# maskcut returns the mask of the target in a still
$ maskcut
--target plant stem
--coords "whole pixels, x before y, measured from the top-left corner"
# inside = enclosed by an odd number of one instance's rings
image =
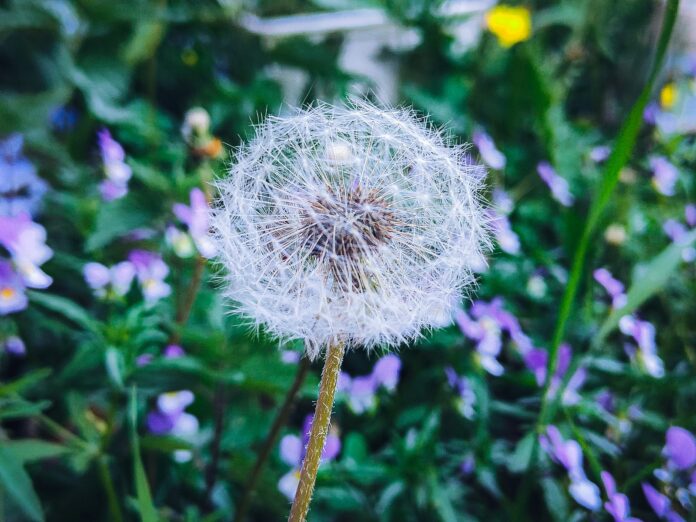
[[[305,522],[315,483],[321,456],[329,429],[337,382],[344,354],[345,346],[343,342],[335,342],[328,347],[321,379],[319,393],[304,460],[301,469],[299,482],[289,517],[288,522]]]
[[[98,465],[101,479],[106,492],[110,515],[111,520],[115,522],[123,522],[123,516],[118,501],[115,489],[110,473],[106,456],[100,456],[98,459]]]
[[[194,269],[191,280],[187,288],[183,297],[183,301],[178,308],[175,318],[175,322],[178,327],[172,334],[169,340],[169,344],[178,344],[181,339],[181,330],[187,323],[194,303],[196,299],[201,283],[206,261],[202,256],[198,255],[196,258]]]
[[[294,381],[287,393],[284,401],[276,416],[269,432],[258,455],[256,462],[247,482],[245,489],[234,518],[235,522],[243,522],[250,506],[259,479],[262,471],[269,456],[276,443],[281,430],[286,423],[295,405],[296,399],[310,369],[310,361],[306,357],[301,359]]]
[[[206,500],[211,511],[214,511],[213,494],[217,478],[220,455],[220,446],[223,433],[224,423],[224,416],[226,404],[226,400],[225,391],[222,385],[218,385],[214,393],[213,406],[215,421],[214,435],[211,447],[211,460],[210,464],[206,470]]]

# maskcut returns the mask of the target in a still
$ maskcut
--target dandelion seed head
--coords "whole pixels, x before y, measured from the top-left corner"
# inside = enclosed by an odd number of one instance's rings
[[[464,147],[450,145],[449,138],[407,109],[379,109],[363,101],[344,106],[317,105],[285,117],[271,117],[257,127],[255,137],[239,150],[228,177],[218,183],[219,197],[213,208],[212,222],[219,259],[227,270],[227,294],[236,304],[236,310],[283,339],[305,339],[309,356],[315,358],[328,343],[339,341],[371,348],[380,345],[396,345],[417,337],[422,330],[441,325],[463,292],[475,281],[472,271],[488,247],[486,216],[480,196],[485,171],[469,159]]]

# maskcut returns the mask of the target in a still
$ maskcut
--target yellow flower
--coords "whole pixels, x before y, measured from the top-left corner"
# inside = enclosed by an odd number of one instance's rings
[[[672,109],[676,103],[678,97],[678,93],[676,85],[672,82],[671,82],[664,85],[661,90],[659,95],[660,103],[661,107],[665,109]]]
[[[485,18],[487,28],[496,36],[499,42],[503,47],[507,48],[519,42],[524,41],[530,38],[532,33],[531,18],[531,12],[525,7],[514,7],[501,5],[493,8],[486,13]]]

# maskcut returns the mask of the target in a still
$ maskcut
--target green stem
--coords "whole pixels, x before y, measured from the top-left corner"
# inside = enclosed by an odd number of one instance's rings
[[[256,486],[270,454],[275,445],[281,430],[286,424],[295,404],[298,395],[310,368],[310,362],[308,358],[304,357],[300,362],[293,384],[286,394],[284,402],[278,412],[260,451],[259,452],[256,462],[247,482],[245,489],[234,518],[235,522],[243,522],[251,504],[256,488]]]
[[[117,522],[123,522],[123,518],[113,482],[109,469],[107,458],[106,456],[100,456],[98,460],[99,473],[105,490],[106,492],[110,515],[111,520]]]
[[[604,174],[590,208],[588,216],[574,255],[570,276],[563,295],[550,352],[538,429],[543,428],[552,416],[549,406],[550,397],[548,392],[552,378],[558,367],[559,346],[563,339],[583,272],[587,252],[596,228],[618,182],[620,171],[628,161],[636,142],[641,126],[644,111],[652,93],[655,81],[664,61],[667,48],[677,16],[679,0],[669,0],[666,8],[655,58],[648,80],[640,95],[628,115],[619,133],[611,154],[607,162]],[[554,403],[561,393],[560,389],[552,398]]]
[[[337,382],[341,367],[345,348],[344,343],[336,342],[328,347],[321,379],[319,393],[304,460],[301,469],[299,482],[289,517],[288,522],[304,522],[308,511],[324,446],[329,429]]]

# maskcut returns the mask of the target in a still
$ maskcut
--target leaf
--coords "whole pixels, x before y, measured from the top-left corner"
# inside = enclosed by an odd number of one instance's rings
[[[110,347],[106,349],[105,358],[105,363],[108,375],[117,387],[122,388],[124,384],[123,373],[124,375],[124,365],[123,356],[115,347]]]
[[[34,416],[40,413],[51,405],[51,401],[43,401],[35,403],[19,398],[1,403],[2,407],[0,410],[0,419],[4,419],[28,417]]]
[[[0,486],[9,499],[17,506],[29,520],[42,522],[44,519],[43,513],[39,499],[34,489],[30,478],[24,469],[21,461],[8,447],[4,445],[0,447]]]
[[[541,480],[541,485],[545,501],[548,509],[554,520],[561,522],[568,520],[568,505],[566,493],[560,485],[554,480],[550,478],[545,478]]]
[[[86,250],[93,251],[103,247],[112,241],[136,229],[151,226],[156,219],[156,211],[151,201],[148,201],[143,197],[131,192],[126,197],[101,205],[98,212],[94,230],[87,240],[85,246]]]
[[[70,448],[62,445],[38,439],[24,439],[22,440],[15,440],[7,441],[2,445],[7,449],[23,464],[28,462],[32,462],[49,458],[53,458],[61,456],[71,452]]]
[[[44,292],[30,291],[28,293],[31,301],[51,311],[63,316],[65,318],[91,332],[98,332],[98,328],[97,323],[84,308],[73,301],[64,297]]]
[[[682,250],[696,241],[696,230],[692,230],[681,242],[671,244],[643,267],[639,271],[639,276],[633,278],[633,282],[626,295],[627,299],[626,304],[620,309],[612,311],[603,324],[593,342],[594,347],[600,345],[607,335],[617,328],[620,318],[633,312],[644,302],[664,287],[672,274],[678,267],[682,261]]]
[[[534,432],[530,432],[518,442],[514,452],[510,457],[507,466],[510,471],[514,473],[518,473],[527,469],[531,461],[536,440]]]
[[[137,395],[136,388],[132,386],[129,410],[131,432],[131,449],[133,457],[134,475],[134,479],[136,490],[136,496],[139,513],[143,522],[157,522],[158,518],[156,509],[153,503],[149,485],[140,454],[139,440],[137,430]]]
[[[19,393],[25,389],[33,386],[43,380],[51,374],[53,370],[46,368],[35,370],[12,382],[0,386],[0,397],[7,396],[17,393]]]

